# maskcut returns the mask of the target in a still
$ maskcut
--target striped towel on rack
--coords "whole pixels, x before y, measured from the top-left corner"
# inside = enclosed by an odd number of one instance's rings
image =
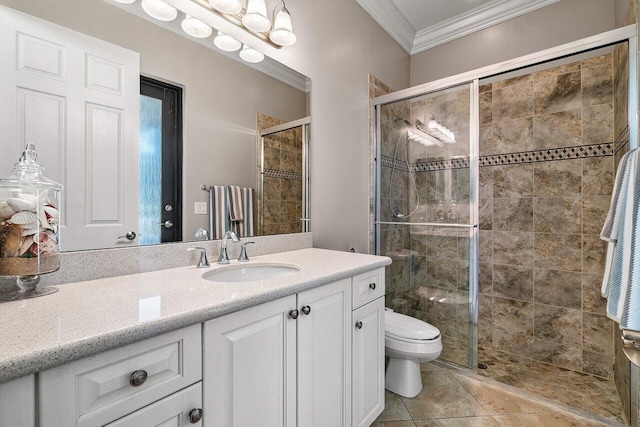
[[[210,225],[211,239],[214,240],[221,239],[226,231],[229,230],[229,219],[228,188],[224,186],[211,186],[209,190],[210,194]]]
[[[640,167],[639,162],[640,150],[635,150],[626,154],[621,160],[615,182],[611,205],[600,237],[609,242],[605,272],[602,289],[603,295],[607,297],[607,315],[620,324],[621,329],[640,330],[640,224],[638,223],[640,206]]]
[[[228,188],[231,195],[231,199],[236,199],[231,201],[230,202],[230,206],[235,206],[236,212],[230,219],[231,230],[235,232],[238,237],[248,237],[254,235],[254,225],[253,221],[254,217],[254,191],[252,188],[236,187],[232,190],[232,186]],[[234,217],[239,219],[234,219]]]
[[[243,221],[244,217],[243,201],[242,197],[243,189],[238,186],[228,186],[229,198],[228,197],[229,212],[229,216],[232,223],[236,221]]]

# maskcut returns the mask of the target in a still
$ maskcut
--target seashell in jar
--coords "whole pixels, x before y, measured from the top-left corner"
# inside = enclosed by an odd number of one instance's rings
[[[0,222],[0,258],[17,257],[23,241],[22,232],[22,226],[19,224],[12,224],[8,222]]]
[[[48,235],[49,239],[53,241],[55,243],[57,243],[58,239],[56,234],[55,233],[55,232],[47,230],[46,233]]]
[[[1,200],[0,198],[0,220],[4,220],[8,219],[12,216],[17,212],[14,208],[9,205],[6,200]]]
[[[40,232],[40,227],[36,225],[32,228],[23,228],[26,226],[23,226],[22,236],[31,236],[39,232]],[[29,224],[32,226],[35,224]]]
[[[47,229],[51,230],[53,229],[49,222],[46,214],[44,209],[44,205],[40,205],[37,216],[39,220],[40,224],[40,225],[43,229]]]
[[[29,249],[34,243],[33,238],[33,236],[29,235],[24,240],[20,248],[18,256],[23,256]]]
[[[37,225],[39,220],[38,216],[34,213],[29,211],[23,211],[15,214],[11,217],[10,222],[14,224],[20,224],[25,226],[30,225]],[[34,228],[32,227],[26,227],[29,228]]]
[[[31,194],[23,193],[18,196],[19,198],[33,203],[37,203],[40,197],[41,199],[42,195],[43,194],[45,194],[46,197],[46,193],[42,193],[41,194],[40,196],[33,195]]]
[[[56,242],[52,240],[46,232],[41,232],[34,235],[33,238],[34,243],[37,245],[37,253],[42,254],[48,254],[54,252],[56,247]]]
[[[44,206],[44,211],[50,221],[52,217],[53,218],[58,219],[59,217],[59,212],[56,208],[49,204],[45,205]]]
[[[37,203],[33,201],[26,200],[22,198],[10,198],[6,200],[9,205],[17,211],[35,211]]]

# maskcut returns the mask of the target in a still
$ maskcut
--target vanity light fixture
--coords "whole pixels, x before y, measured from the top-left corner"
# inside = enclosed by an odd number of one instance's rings
[[[137,0],[114,0],[117,2],[125,4],[130,4],[135,2]]]
[[[170,21],[174,20],[178,15],[177,9],[161,0],[142,0],[141,5],[144,11],[149,15],[155,19],[162,21]]]
[[[237,14],[241,12],[242,8],[242,4],[240,0],[208,0],[209,4],[215,9],[222,13],[229,14]]]
[[[284,0],[279,0],[274,7],[274,13],[280,3],[282,3],[282,7],[274,18],[274,24],[269,36],[271,41],[281,46],[289,46],[294,44],[297,38],[293,31],[290,13],[286,7]]]
[[[261,32],[268,31],[271,27],[271,22],[267,16],[267,12],[265,0],[248,0],[247,5],[246,12],[241,20],[243,25],[248,29],[255,32]]]
[[[435,118],[431,118],[427,124],[426,132],[443,142],[450,144],[455,143],[455,134],[445,126],[438,122]]]
[[[258,63],[264,60],[264,54],[244,44],[242,50],[238,55],[245,61],[251,63]]]
[[[187,14],[181,24],[182,29],[189,35],[195,38],[206,38],[210,36],[213,31],[211,27],[203,22],[199,20],[188,15]]]
[[[218,31],[217,35],[214,39],[215,46],[224,51],[232,52],[238,50],[243,45],[238,41],[232,37],[220,31]]]

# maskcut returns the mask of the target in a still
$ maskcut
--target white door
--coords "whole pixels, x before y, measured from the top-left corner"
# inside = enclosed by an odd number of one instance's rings
[[[352,394],[353,426],[362,427],[367,427],[371,425],[384,409],[384,391],[385,387],[384,378],[384,296],[359,308],[353,312],[352,322],[353,326],[353,390]]]
[[[298,322],[298,426],[332,427],[347,426],[351,423],[351,278],[309,290],[298,294],[298,307],[301,313]]]
[[[269,427],[296,426],[296,321],[288,313],[296,308],[296,296],[287,297],[209,321],[204,324],[204,345],[203,364],[205,427],[237,427],[254,426]]]
[[[45,175],[64,185],[61,210],[62,214],[61,249],[66,251],[137,244],[137,240],[117,239],[138,228],[138,124],[139,102],[139,54],[6,7],[0,6],[0,98],[0,129],[2,153],[0,157],[0,176],[8,176],[27,143],[34,143],[39,153],[38,161],[45,166]]]

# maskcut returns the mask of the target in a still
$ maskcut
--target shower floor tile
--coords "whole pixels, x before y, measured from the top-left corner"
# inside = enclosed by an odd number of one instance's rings
[[[611,418],[609,422],[605,420],[587,416],[584,411],[567,411],[544,400],[481,376],[449,368],[439,363],[426,363],[421,365],[423,379],[425,386],[422,392],[414,398],[404,398],[388,391],[385,392],[385,410],[371,427],[535,427],[541,426],[558,427],[595,427],[623,425]],[[516,358],[510,355],[495,355],[494,362],[499,358],[516,363]],[[600,383],[588,390],[602,390]],[[549,399],[557,400],[554,396]]]
[[[499,382],[552,400],[556,402],[612,420],[619,422],[624,422],[623,412],[615,385],[613,380],[569,370],[519,356],[503,352],[490,348],[479,348],[478,362],[487,365],[487,369],[478,369],[478,375],[489,378]]]

